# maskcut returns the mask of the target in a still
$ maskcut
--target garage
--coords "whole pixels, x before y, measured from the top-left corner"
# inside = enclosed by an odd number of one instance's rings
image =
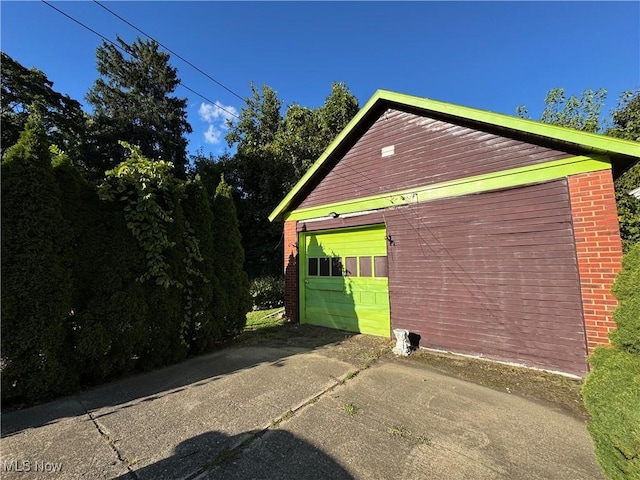
[[[305,245],[301,252],[301,308],[301,322],[367,334],[386,336],[390,336],[390,317],[388,283],[387,244],[384,225],[374,225],[361,228],[336,229],[331,231],[303,232],[299,234],[299,245]]]
[[[608,344],[608,333],[616,327],[611,315],[617,303],[610,291],[622,257],[613,180],[640,159],[637,143],[382,90],[376,93],[272,212],[269,219],[284,221],[285,308],[289,320],[390,337],[392,329],[407,329],[418,346],[584,376],[588,370],[587,356],[599,345]]]

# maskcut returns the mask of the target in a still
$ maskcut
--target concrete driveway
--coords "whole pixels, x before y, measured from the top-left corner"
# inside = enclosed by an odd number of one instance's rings
[[[361,371],[362,364],[346,355],[348,344],[367,341],[365,336],[354,336],[340,343],[314,348],[289,347],[253,347],[231,348],[144,375],[140,375],[41,406],[3,414],[0,446],[2,478],[215,479],[543,479],[582,480],[603,478],[595,462],[590,438],[581,420],[553,407],[438,374],[426,367],[398,361],[388,353]]]

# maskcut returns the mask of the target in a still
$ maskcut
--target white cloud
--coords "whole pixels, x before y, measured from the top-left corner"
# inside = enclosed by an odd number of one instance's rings
[[[217,144],[221,143],[225,134],[228,130],[227,121],[235,118],[238,114],[238,110],[232,106],[227,106],[216,100],[213,104],[201,102],[198,112],[201,121],[207,123],[207,130],[203,133],[205,142],[209,144]]]
[[[218,120],[224,120],[222,121],[230,120],[239,114],[236,108],[232,106],[224,106],[221,102],[217,101],[213,104],[206,103],[202,102],[198,111],[201,120],[211,123]]]
[[[222,139],[222,132],[216,128],[213,124],[210,124],[208,128],[204,133],[204,138],[206,143],[215,144],[219,143]]]

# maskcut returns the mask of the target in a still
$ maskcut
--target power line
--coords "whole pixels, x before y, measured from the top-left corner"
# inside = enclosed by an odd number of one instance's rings
[[[93,2],[143,35],[157,43],[167,51],[184,62],[215,83],[244,102],[246,98],[244,98],[205,72],[191,62],[172,50],[168,47],[127,20],[107,7],[102,4],[97,0],[93,0]]]
[[[105,41],[124,51],[122,48],[109,39],[98,32],[94,30],[68,14],[54,6],[45,0],[40,0],[45,4],[51,8],[55,10],[64,16],[88,30],[101,38]]]
[[[106,42],[125,53],[137,58],[136,54],[126,50],[111,40],[85,24],[68,14],[53,5],[45,0],[40,1],[61,14],[99,37]],[[241,119],[237,114],[221,106],[217,103],[208,98],[202,94],[184,84],[179,78],[178,82],[182,87],[198,96],[215,107],[238,119]]]

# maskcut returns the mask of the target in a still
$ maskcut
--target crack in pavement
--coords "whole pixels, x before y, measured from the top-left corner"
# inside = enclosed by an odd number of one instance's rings
[[[377,362],[382,355],[380,355],[366,363],[364,366],[349,371],[340,378],[332,377],[335,382],[304,401],[298,405],[288,410],[261,429],[252,433],[245,439],[237,445],[223,451],[213,460],[188,476],[182,480],[197,480],[202,479],[216,468],[222,466],[238,456],[258,439],[284,422],[289,420],[310,405],[316,403],[319,399],[343,385],[348,381],[354,378]]]
[[[124,457],[115,445],[115,441],[111,438],[107,431],[100,425],[94,416],[92,412],[89,411],[80,398],[76,399],[92,422],[102,438],[106,441],[109,446],[116,455],[117,459],[126,467],[129,475],[133,480],[139,480],[139,478],[134,470],[130,466],[128,461]]]

